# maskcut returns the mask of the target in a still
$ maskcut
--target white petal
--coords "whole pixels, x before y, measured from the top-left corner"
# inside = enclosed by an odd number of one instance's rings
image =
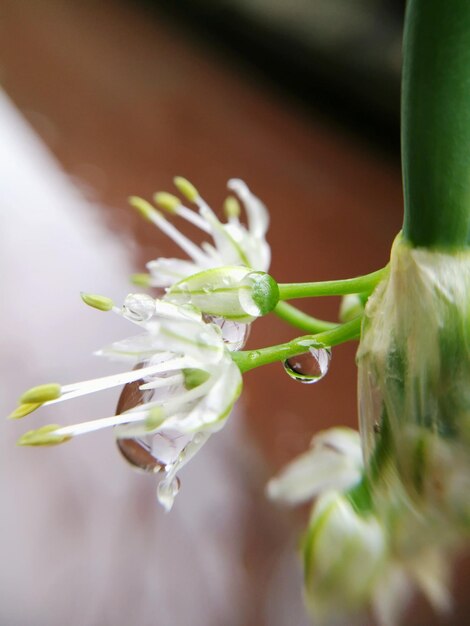
[[[289,504],[294,504],[307,501],[328,489],[346,490],[358,482],[362,475],[362,459],[359,434],[351,429],[335,428],[319,433],[312,441],[312,448],[287,465],[278,477],[271,480],[267,486],[267,493],[270,498],[283,501]]]
[[[194,262],[173,258],[159,258],[149,262],[146,266],[151,276],[151,285],[154,287],[165,287],[170,286],[184,278],[200,271],[204,268]]]
[[[249,229],[254,236],[260,239],[263,238],[269,226],[269,214],[264,204],[251,192],[246,184],[241,179],[229,179],[227,187],[236,193],[243,202],[247,213],[248,219]]]

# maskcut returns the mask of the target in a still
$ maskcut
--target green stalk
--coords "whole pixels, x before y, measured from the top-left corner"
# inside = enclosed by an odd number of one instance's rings
[[[290,283],[278,284],[279,290],[280,300],[284,300],[307,297],[330,296],[338,296],[357,293],[369,293],[373,291],[376,286],[385,275],[387,267],[368,274],[350,279],[301,283]]]
[[[332,329],[338,325],[337,323],[321,320],[311,316],[291,305],[286,302],[280,301],[276,306],[273,312],[281,319],[295,327],[309,333],[317,333]]]
[[[402,159],[404,194],[404,237],[415,247],[438,248],[449,251],[467,248],[470,244],[470,0],[408,0],[406,13],[403,52],[402,105]]]
[[[362,320],[362,316],[359,316],[351,321],[343,324],[337,325],[334,329],[319,333],[300,337],[286,343],[253,350],[234,352],[231,355],[233,360],[238,366],[242,373],[244,373],[252,369],[274,362],[283,361],[294,356],[308,352],[310,347],[316,348],[331,347],[359,338]]]

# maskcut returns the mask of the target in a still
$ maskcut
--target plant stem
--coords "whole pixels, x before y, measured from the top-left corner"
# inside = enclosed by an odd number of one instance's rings
[[[440,248],[449,250],[467,248],[470,243],[470,0],[407,0],[403,52],[402,107],[402,160],[405,210],[403,232],[405,238],[414,246]]]
[[[362,276],[350,279],[328,281],[305,283],[293,283],[279,284],[280,300],[285,300],[297,298],[323,296],[337,296],[355,293],[371,292],[382,278],[388,268],[386,267],[372,273]]]
[[[313,317],[307,314],[286,302],[280,301],[274,309],[274,312],[279,318],[296,327],[308,333],[316,333],[330,330],[337,326],[337,323],[321,320]]]
[[[335,346],[350,340],[357,339],[360,335],[362,316],[359,316],[353,320],[344,324],[337,325],[334,329],[315,334],[302,336],[286,343],[255,350],[243,351],[232,353],[232,358],[243,373],[255,368],[274,362],[283,361],[291,357],[308,352],[310,347],[318,348]]]

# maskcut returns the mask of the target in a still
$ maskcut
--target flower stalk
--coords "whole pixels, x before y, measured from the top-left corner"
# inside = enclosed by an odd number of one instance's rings
[[[440,0],[408,0],[404,31],[401,117],[402,125],[402,158],[404,201],[404,236],[413,246],[453,250],[467,248],[470,244],[470,5],[469,0],[453,0],[447,3]]]

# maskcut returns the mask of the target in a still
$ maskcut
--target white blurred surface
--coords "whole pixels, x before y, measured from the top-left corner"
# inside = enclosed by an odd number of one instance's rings
[[[228,428],[214,437],[182,474],[182,488],[172,512],[166,516],[154,500],[154,479],[134,473],[117,454],[111,432],[98,433],[54,448],[17,448],[14,442],[24,431],[46,423],[65,423],[109,415],[115,408],[117,393],[107,393],[38,411],[18,422],[0,420],[0,491],[2,503],[0,523],[0,626],[108,625],[243,625],[251,622],[257,584],[246,562],[249,557],[245,534],[253,533],[252,516],[273,514],[263,502],[256,502],[263,484],[256,484],[251,448],[241,437],[235,413]],[[15,406],[18,395],[28,387],[48,381],[70,382],[117,371],[117,366],[90,355],[96,349],[129,332],[123,320],[86,308],[79,299],[80,290],[106,294],[121,302],[128,289],[129,265],[123,247],[98,220],[98,211],[85,200],[7,100],[0,93],[0,258],[2,303],[0,308],[1,346],[0,414],[7,415]],[[304,620],[294,559],[268,554],[272,567],[264,590],[267,624],[277,626],[285,623],[281,607],[298,607],[297,626]],[[277,538],[279,530],[275,524],[271,535]]]

